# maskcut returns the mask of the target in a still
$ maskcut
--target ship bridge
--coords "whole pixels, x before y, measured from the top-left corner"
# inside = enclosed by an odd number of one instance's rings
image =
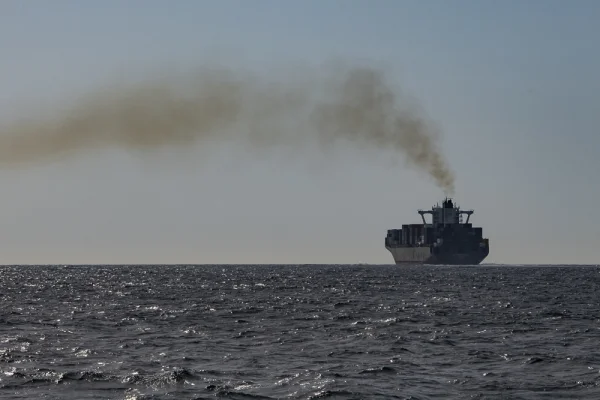
[[[462,224],[463,222],[462,215],[468,215],[465,223],[469,223],[470,216],[473,214],[474,210],[461,210],[459,206],[454,203],[451,198],[445,198],[441,206],[438,204],[430,210],[418,210],[418,212],[421,216],[425,226],[430,225],[437,226],[435,225],[458,224]],[[432,219],[431,224],[427,224],[425,218],[425,214],[432,214]]]

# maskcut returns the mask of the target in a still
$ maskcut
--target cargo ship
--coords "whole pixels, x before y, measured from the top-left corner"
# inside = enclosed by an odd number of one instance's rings
[[[439,203],[430,210],[418,210],[423,222],[422,224],[408,224],[402,225],[402,229],[388,229],[384,247],[392,254],[395,264],[434,264],[457,265],[478,265],[489,255],[489,238],[483,238],[483,232],[481,227],[473,227],[469,221],[474,210],[462,210],[455,204],[451,198],[446,197],[440,207]],[[431,223],[426,222],[425,214],[431,214]],[[466,221],[462,222],[465,215]]]

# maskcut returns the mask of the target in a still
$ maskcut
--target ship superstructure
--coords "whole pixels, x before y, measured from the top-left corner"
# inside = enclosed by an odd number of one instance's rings
[[[446,198],[441,205],[436,205],[430,210],[418,210],[423,222],[422,224],[408,224],[402,225],[402,229],[394,229],[388,230],[385,240],[385,247],[391,253],[396,264],[438,264],[471,265],[479,264],[489,255],[489,238],[483,238],[482,227],[473,227],[469,221],[474,210],[461,210],[450,198]],[[431,215],[431,223],[427,223],[426,218],[427,213]],[[465,215],[467,219],[463,222]]]

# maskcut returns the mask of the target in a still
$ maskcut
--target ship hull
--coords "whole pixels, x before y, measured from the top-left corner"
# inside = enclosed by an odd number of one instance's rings
[[[392,254],[395,264],[400,265],[417,265],[421,264],[444,265],[479,265],[488,255],[488,250],[482,250],[478,252],[433,254],[430,247],[392,247],[386,246],[387,250]]]

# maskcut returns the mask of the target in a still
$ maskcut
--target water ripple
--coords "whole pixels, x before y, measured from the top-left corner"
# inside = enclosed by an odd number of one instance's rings
[[[600,325],[600,269],[592,267],[414,267],[337,266],[1,266],[0,395],[3,399],[41,398],[114,399],[392,399],[487,398],[542,399],[600,398],[600,356],[597,350]]]

